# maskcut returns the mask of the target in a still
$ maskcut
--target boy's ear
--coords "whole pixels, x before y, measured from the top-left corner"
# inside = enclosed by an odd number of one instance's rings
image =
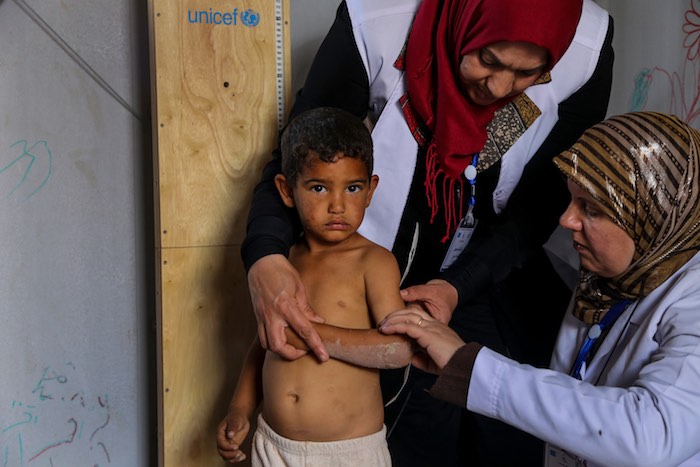
[[[366,207],[369,207],[373,194],[378,184],[379,180],[379,179],[378,175],[372,175],[370,179],[368,194],[366,205]]]
[[[287,207],[291,208],[295,207],[292,187],[288,183],[285,176],[281,174],[275,176],[274,181],[277,189],[284,203]]]

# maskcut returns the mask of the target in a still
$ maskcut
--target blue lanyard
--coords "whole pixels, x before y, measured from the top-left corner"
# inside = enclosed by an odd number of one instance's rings
[[[623,313],[630,303],[630,300],[624,300],[613,305],[610,309],[604,316],[600,323],[595,324],[590,327],[587,336],[578,353],[577,357],[571,370],[569,375],[581,380],[580,372],[583,364],[588,358],[592,350],[594,345],[603,332],[612,324],[616,321],[619,316]]]
[[[470,207],[475,205],[475,188],[477,172],[476,168],[478,161],[479,153],[475,153],[472,158],[472,162],[471,162],[470,166],[466,172],[466,177],[471,186],[471,192],[469,202]]]
[[[460,227],[463,225],[467,227],[474,227],[476,223],[474,218],[473,211],[475,204],[475,196],[476,192],[475,189],[477,172],[476,165],[477,167],[479,153],[475,153],[473,156],[472,161],[465,171],[465,177],[470,185],[470,197],[468,203],[468,208],[466,216],[461,222]]]

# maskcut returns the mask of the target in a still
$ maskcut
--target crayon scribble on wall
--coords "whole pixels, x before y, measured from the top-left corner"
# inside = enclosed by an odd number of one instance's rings
[[[685,50],[685,56],[681,70],[675,71],[657,67],[643,69],[635,76],[634,89],[627,108],[631,111],[646,110],[648,98],[652,92],[657,94],[670,96],[667,109],[654,109],[674,114],[692,126],[698,127],[700,114],[700,0],[691,0],[689,8],[685,12],[682,30],[684,34],[684,41],[682,46]]]
[[[49,466],[75,465],[75,459],[82,459],[86,467],[110,465],[112,460],[108,442],[115,436],[109,433],[111,414],[108,394],[91,394],[81,384],[86,379],[79,377],[74,363],[67,363],[61,368],[44,368],[35,385],[27,390],[27,396],[21,400],[0,401],[0,467]]]

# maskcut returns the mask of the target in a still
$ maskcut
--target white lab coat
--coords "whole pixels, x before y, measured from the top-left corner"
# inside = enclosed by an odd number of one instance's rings
[[[587,466],[700,466],[700,252],[678,271],[645,298],[633,304],[621,315],[605,338],[581,381],[567,376],[588,331],[588,326],[567,313],[560,331],[549,371],[519,364],[486,348],[481,350],[476,359],[469,388],[467,409],[498,419],[522,429],[587,461]]]
[[[369,118],[374,126],[372,133],[374,148],[374,172],[381,180],[359,230],[362,235],[391,250],[395,240],[411,185],[417,158],[418,146],[405,121],[399,100],[405,93],[404,73],[394,68],[394,63],[405,43],[420,0],[346,0],[353,28],[353,33],[370,85]],[[574,37],[565,54],[551,71],[552,82],[530,87],[524,92],[542,113],[503,156],[498,183],[493,195],[494,211],[500,214],[519,181],[526,165],[559,120],[558,105],[586,84],[594,73],[608,30],[609,14],[592,0],[584,0],[582,14]]]

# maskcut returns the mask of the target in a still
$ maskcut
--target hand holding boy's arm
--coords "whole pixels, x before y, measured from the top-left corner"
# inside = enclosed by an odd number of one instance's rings
[[[401,291],[402,298],[407,302],[416,305],[428,312],[434,318],[444,324],[448,324],[457,305],[458,301],[458,294],[457,290],[453,285],[446,281],[441,279],[433,279],[425,284],[409,287]]]
[[[258,336],[262,346],[290,360],[298,358],[307,353],[294,348],[286,342],[285,329],[288,325],[301,336],[321,361],[325,361],[329,357],[311,322],[323,322],[323,319],[314,312],[308,302],[306,292],[298,273],[284,256],[278,254],[261,257],[252,265],[248,273],[249,288],[258,326]]]

